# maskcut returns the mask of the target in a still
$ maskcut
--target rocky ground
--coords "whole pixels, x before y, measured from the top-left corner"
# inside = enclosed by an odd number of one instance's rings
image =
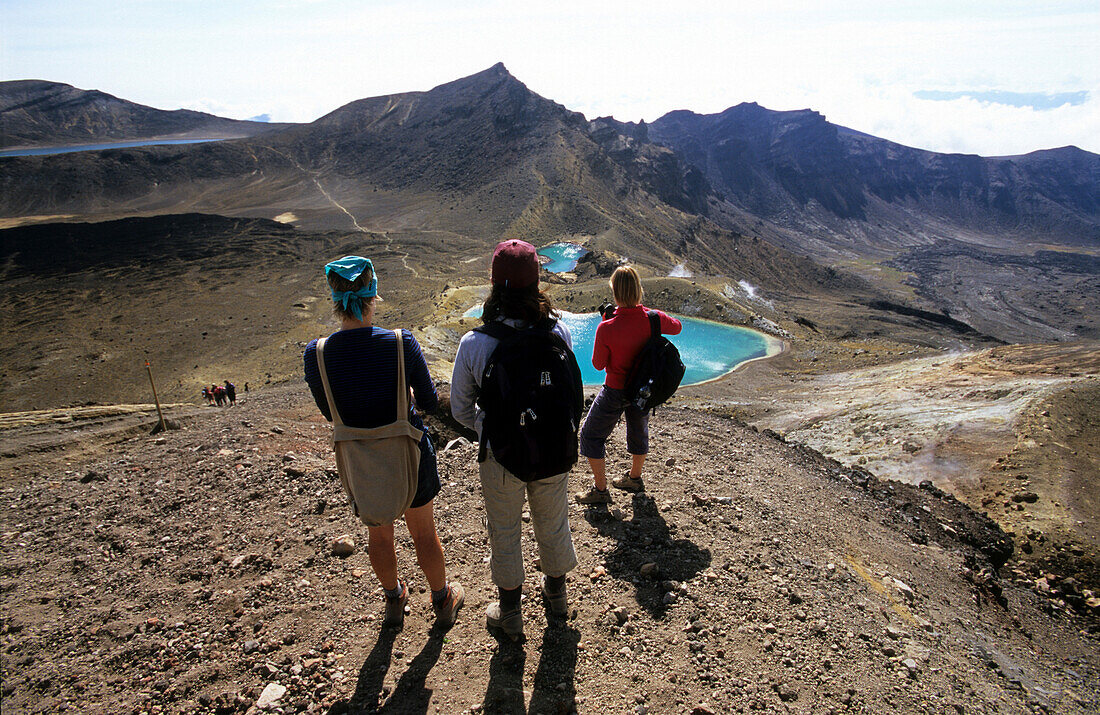
[[[715,412],[735,415],[755,425],[780,431],[789,441],[804,443],[850,466],[864,466],[878,476],[915,484],[929,480],[979,511],[988,512],[1016,541],[1020,558],[1035,567],[1073,577],[1087,588],[1100,591],[1100,507],[1097,503],[1100,468],[1097,458],[1100,435],[1100,345],[1093,341],[1064,344],[1004,346],[977,352],[939,354],[866,368],[818,374],[779,369],[774,365],[754,367],[753,376],[739,376],[703,391],[684,389],[685,401]],[[763,380],[767,388],[747,394]],[[795,361],[785,356],[779,360],[791,367]]]
[[[413,564],[411,542],[399,528],[400,564],[414,591],[403,632],[380,630],[381,596],[363,550],[365,530],[353,520],[332,470],[327,427],[300,382],[249,392],[236,408],[173,409],[180,429],[150,436],[153,415],[136,411],[85,431],[79,413],[2,425],[4,477],[0,494],[2,691],[5,712],[491,712],[717,713],[722,712],[1095,712],[1100,706],[1100,659],[1095,622],[1037,588],[1035,576],[1011,559],[1010,540],[990,521],[934,487],[886,483],[735,421],[696,409],[663,409],[653,421],[653,449],[643,495],[617,494],[611,508],[572,508],[570,516],[580,564],[569,578],[570,618],[549,623],[537,598],[525,600],[526,642],[499,642],[484,629],[484,607],[493,599],[473,446],[458,443],[439,457],[443,488],[435,507],[451,575],[467,587],[467,605],[452,631],[433,631],[424,581]],[[626,467],[623,435],[616,433],[609,448],[617,470]],[[533,542],[527,533],[528,593],[538,586]],[[334,543],[347,534],[357,543],[349,556],[334,556]],[[442,443],[452,436],[439,419],[431,421]],[[582,489],[586,473],[576,468],[571,487]]]

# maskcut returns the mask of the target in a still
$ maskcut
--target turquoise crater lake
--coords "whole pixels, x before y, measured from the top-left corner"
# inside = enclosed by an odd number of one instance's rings
[[[548,258],[548,262],[542,263],[542,267],[552,273],[560,273],[574,270],[579,259],[588,253],[587,249],[577,244],[565,242],[560,242],[545,246],[537,250],[538,255]]]
[[[778,340],[751,329],[677,315],[683,326],[680,335],[666,336],[677,346],[687,370],[682,385],[697,384],[723,376],[745,362],[774,355],[781,351],[782,343]],[[595,313],[578,314],[561,311],[561,320],[569,329],[573,339],[573,348],[582,372],[584,384],[590,386],[603,385],[604,373],[595,369],[591,363],[595,332],[601,318]],[[463,317],[480,317],[482,308],[479,304],[465,313]]]

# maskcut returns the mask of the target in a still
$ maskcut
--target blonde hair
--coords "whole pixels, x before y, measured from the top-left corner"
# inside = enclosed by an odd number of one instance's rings
[[[616,268],[611,277],[609,283],[617,303],[627,307],[641,304],[644,293],[638,273],[632,266],[621,266]]]

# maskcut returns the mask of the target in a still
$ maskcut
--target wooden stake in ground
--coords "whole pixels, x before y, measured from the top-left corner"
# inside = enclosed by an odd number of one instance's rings
[[[162,432],[166,430],[166,426],[165,422],[157,394],[151,370],[151,366],[149,361],[145,359],[145,366],[147,370],[159,419],[159,428]]]

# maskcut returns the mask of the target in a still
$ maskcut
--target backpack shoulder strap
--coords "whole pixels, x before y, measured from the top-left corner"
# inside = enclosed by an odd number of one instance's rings
[[[323,355],[324,348],[327,338],[321,338],[317,342],[315,351],[320,375],[330,410],[330,414],[334,425],[344,425],[337,409],[328,378]]]
[[[658,338],[661,334],[661,325],[660,316],[656,310],[647,310],[646,312],[651,328],[651,338]]]
[[[397,376],[396,380],[397,398],[397,414],[394,422],[408,421],[409,406],[408,403],[408,390],[406,386],[405,363],[404,358],[402,333],[401,329],[393,329],[396,338],[397,352]]]
[[[537,322],[533,327],[533,328],[549,332],[553,330],[557,323],[557,320],[549,317],[546,317]]]
[[[519,330],[500,321],[492,321],[472,329],[475,331],[500,340],[503,340],[517,333]]]

